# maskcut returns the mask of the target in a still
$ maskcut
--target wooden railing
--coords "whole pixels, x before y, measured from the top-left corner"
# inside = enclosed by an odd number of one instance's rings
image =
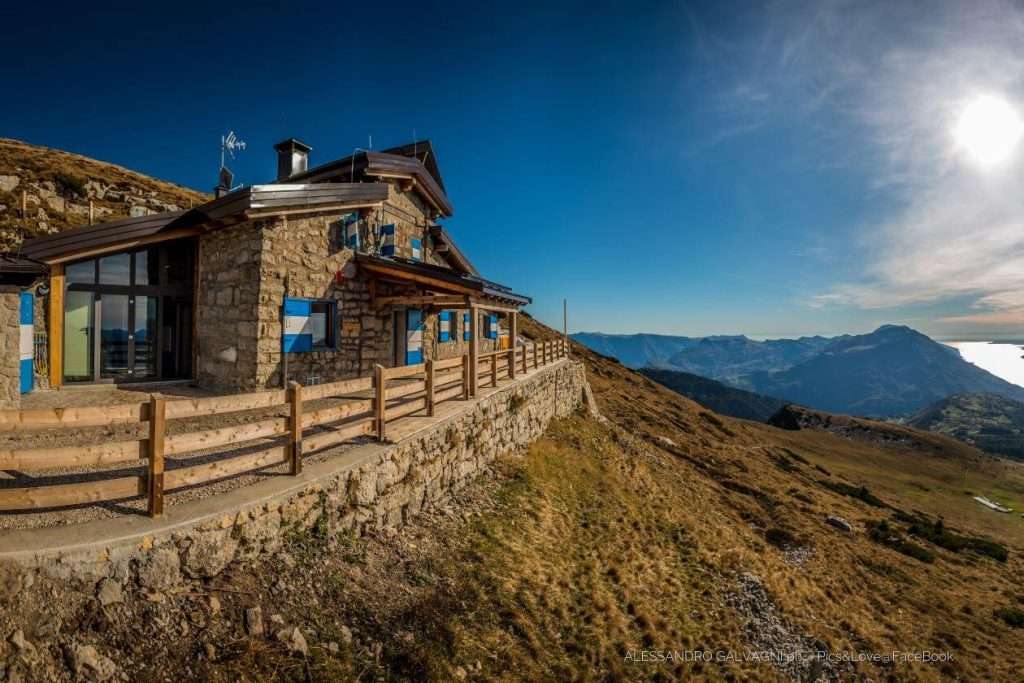
[[[373,436],[385,441],[388,424],[421,411],[432,417],[438,404],[455,399],[468,400],[471,396],[471,362],[468,354],[454,358],[395,368],[375,367],[374,376],[309,386],[291,383],[288,389],[226,396],[168,400],[157,396],[145,402],[104,407],[0,411],[0,432],[16,432],[149,423],[145,437],[85,445],[0,450],[0,470],[32,471],[59,468],[81,468],[146,464],[145,474],[71,483],[0,489],[0,511],[46,509],[147,496],[149,516],[161,516],[166,492],[287,463],[291,476],[302,473],[302,457],[360,436]],[[530,344],[479,355],[477,371],[486,368],[489,386],[497,386],[499,375],[512,378],[567,356],[568,344],[563,340]],[[254,417],[252,422],[197,431],[167,433],[167,421],[273,408],[288,406],[288,416]],[[166,470],[164,458],[213,448],[233,448],[258,439],[273,439],[276,443],[259,451]],[[347,402],[306,412],[303,404],[314,400],[344,397]],[[306,430],[319,427],[319,431],[306,435]]]

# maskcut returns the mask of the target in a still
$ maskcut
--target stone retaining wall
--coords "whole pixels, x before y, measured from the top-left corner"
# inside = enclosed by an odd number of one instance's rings
[[[119,519],[125,529],[112,532],[116,540],[81,541],[74,550],[56,549],[31,553],[0,552],[0,560],[11,559],[54,577],[92,583],[108,577],[150,591],[170,590],[184,580],[213,577],[233,562],[250,562],[279,550],[286,534],[311,530],[329,536],[399,525],[421,510],[446,499],[503,453],[516,452],[540,436],[553,418],[568,416],[584,404],[587,384],[582,363],[569,360],[554,365],[482,399],[398,443],[385,446],[370,444],[359,448],[366,453],[324,471],[288,493],[195,518],[164,533],[146,534],[144,518]]]

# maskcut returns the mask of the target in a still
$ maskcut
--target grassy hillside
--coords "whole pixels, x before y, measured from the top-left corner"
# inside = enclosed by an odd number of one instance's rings
[[[946,434],[975,445],[988,452],[1024,460],[1024,403],[993,394],[974,394],[956,394],[933,404],[908,419],[907,423],[914,427]]]
[[[574,357],[584,361],[603,420],[584,412],[555,424],[523,454],[511,454],[449,504],[394,532],[330,542],[317,530],[292,537],[277,556],[152,601],[134,593],[122,604],[98,608],[91,585],[62,595],[60,611],[68,638],[94,645],[132,680],[669,680],[884,680],[889,681],[1020,680],[1016,653],[1024,646],[1024,628],[1013,627],[1024,608],[1021,520],[973,505],[968,492],[984,493],[1020,508],[1024,505],[1022,465],[992,458],[946,437],[896,427],[911,440],[872,436],[868,421],[857,438],[835,427],[791,430],[722,417],[618,364],[573,344]],[[41,578],[0,613],[0,632],[25,623],[39,655],[33,670],[42,679],[61,678],[61,649],[44,628],[53,609],[52,583]],[[244,609],[257,605],[274,618],[272,630],[299,627],[310,647],[308,657],[295,656],[274,637],[250,637],[242,626]],[[951,651],[953,661],[845,661],[845,654],[890,652]],[[523,331],[539,338],[555,334],[526,318]],[[711,662],[674,659],[694,650],[710,652]],[[767,650],[787,655],[775,662],[756,661]],[[835,658],[815,663],[813,652],[832,652]],[[828,521],[830,514],[848,522],[849,532]]]
[[[786,404],[785,401],[728,386],[720,382],[686,372],[654,368],[643,368],[638,371],[645,376],[689,398],[719,414],[757,421],[766,421]]]
[[[209,196],[181,186],[148,177],[119,166],[64,151],[29,144],[16,140],[0,138],[0,251],[14,250],[26,236],[49,233],[88,223],[88,201],[93,200],[96,221],[110,220],[136,215],[181,209],[209,200]],[[26,216],[21,213],[21,197],[24,190],[27,198],[28,210]]]

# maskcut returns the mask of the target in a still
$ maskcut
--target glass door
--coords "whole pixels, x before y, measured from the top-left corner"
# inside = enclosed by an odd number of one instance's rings
[[[135,296],[133,309],[132,370],[131,376],[135,379],[151,379],[156,378],[158,373],[157,360],[157,313],[158,297],[146,296]]]
[[[67,381],[92,381],[94,377],[94,346],[93,342],[95,327],[94,317],[95,307],[95,293],[80,291],[67,291],[65,297],[63,352],[64,376]]]
[[[130,354],[133,335],[131,331],[129,299],[129,295],[102,293],[100,300],[100,328],[99,373],[100,378],[118,380],[131,378]]]

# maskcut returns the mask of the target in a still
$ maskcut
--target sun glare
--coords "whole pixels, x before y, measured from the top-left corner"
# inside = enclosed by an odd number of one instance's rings
[[[979,96],[970,102],[961,113],[953,132],[957,147],[962,150],[977,163],[982,166],[989,167],[1003,163],[1010,157],[1024,133],[1024,123],[1013,108],[1006,100],[991,96]]]

